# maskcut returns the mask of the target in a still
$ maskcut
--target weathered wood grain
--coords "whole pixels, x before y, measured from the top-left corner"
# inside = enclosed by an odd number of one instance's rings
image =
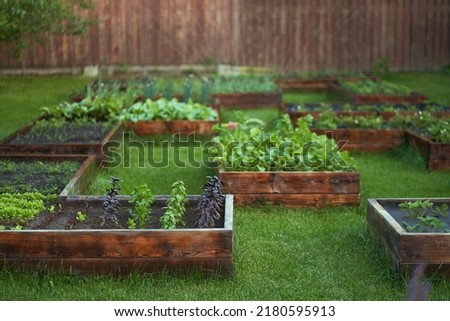
[[[188,272],[196,269],[206,274],[219,273],[226,275],[231,275],[233,270],[232,262],[233,256],[233,195],[226,195],[224,222],[223,228],[203,229],[181,229],[165,230],[153,229],[131,230],[110,230],[106,229],[98,230],[38,230],[0,231],[0,263],[15,267],[51,270],[82,274],[127,274],[135,270],[143,272],[150,272],[166,270],[172,272]],[[89,203],[93,206],[101,206],[101,200],[97,197],[78,197],[68,198],[67,206],[72,206]],[[164,207],[167,197],[158,197],[156,204]],[[121,197],[121,203],[129,202],[127,197]],[[198,197],[190,200],[198,202]]]
[[[231,172],[220,170],[219,173],[220,178],[224,185],[224,193],[235,194],[235,202],[239,205],[260,202],[272,204],[280,204],[287,207],[298,206],[312,206],[320,207],[341,204],[354,205],[359,203],[359,174],[355,172]]]
[[[417,149],[427,162],[429,171],[436,171],[450,169],[450,143],[438,143],[434,142],[429,139],[414,132],[407,129],[406,134],[407,142],[416,149]]]
[[[426,233],[406,232],[384,208],[378,201],[400,202],[417,200],[415,199],[369,199],[367,206],[367,220],[368,230],[372,238],[381,245],[388,261],[396,272],[400,274],[408,274],[416,265],[423,264],[427,264],[429,273],[433,273],[437,271],[438,274],[448,278],[450,277],[450,233]],[[429,199],[434,203],[448,203],[450,199],[434,199]]]

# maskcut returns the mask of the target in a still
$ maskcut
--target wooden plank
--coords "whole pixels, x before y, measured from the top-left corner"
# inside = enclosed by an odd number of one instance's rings
[[[232,250],[232,238],[231,231],[221,231],[220,229],[152,230],[108,230],[78,230],[65,231],[47,230],[24,231],[20,233],[5,233],[1,234],[2,245],[0,252],[0,256],[10,259],[19,258],[61,259],[90,258],[163,258],[175,257],[179,258],[200,257],[230,257]]]
[[[235,206],[263,204],[279,205],[288,208],[297,208],[301,207],[314,208],[318,208],[338,206],[359,206],[360,198],[359,194],[235,194]]]
[[[291,194],[345,194],[343,193],[355,194],[359,193],[359,174],[354,172],[345,173],[343,172],[228,172],[220,171],[220,178],[224,185],[224,192],[232,194],[256,194],[260,193]]]
[[[192,257],[190,258],[138,258],[116,259],[112,258],[104,259],[99,258],[81,259],[16,259],[12,260],[4,259],[0,260],[0,264],[13,268],[48,271],[81,275],[98,275],[103,274],[110,275],[125,276],[135,272],[144,273],[149,273],[165,271],[177,275],[180,273],[186,273],[198,271],[207,276],[220,274],[226,276],[231,276],[233,273],[232,257],[203,258]]]

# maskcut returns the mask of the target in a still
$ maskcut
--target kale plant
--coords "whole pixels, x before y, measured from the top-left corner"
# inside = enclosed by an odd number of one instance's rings
[[[107,190],[106,199],[103,203],[104,213],[101,217],[103,221],[101,226],[111,222],[118,226],[117,215],[117,211],[120,206],[119,202],[117,198],[118,192],[120,189],[120,184],[121,180],[113,176],[111,178],[111,187]]]
[[[220,179],[215,176],[213,177],[207,177],[209,178],[208,182],[204,186],[204,191],[201,196],[195,212],[199,216],[195,224],[195,228],[215,228],[216,221],[220,220],[222,214],[224,210],[225,197],[222,192]]]

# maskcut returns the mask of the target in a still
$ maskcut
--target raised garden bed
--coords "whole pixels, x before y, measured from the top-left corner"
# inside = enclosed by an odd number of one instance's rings
[[[386,122],[397,115],[404,116],[412,116],[418,111],[426,111],[435,117],[450,118],[450,106],[446,106],[430,103],[408,104],[365,103],[342,103],[337,102],[332,104],[312,103],[301,104],[300,106],[293,104],[285,104],[284,107],[286,113],[288,113],[293,123],[295,123],[299,117],[304,117],[309,114],[315,119],[319,118],[324,111],[332,111],[339,116],[369,116],[374,115],[381,116]]]
[[[194,133],[196,134],[209,136],[213,134],[212,129],[213,125],[218,124],[218,121],[200,121],[178,120],[172,121],[140,121],[135,123],[127,122],[124,126],[133,130],[137,135],[141,136],[145,136],[163,134],[175,134],[188,135]]]
[[[219,170],[220,178],[224,185],[224,193],[233,193],[235,198],[235,204],[240,205],[260,203],[267,204],[281,205],[285,207],[312,207],[321,208],[327,206],[335,206],[358,205],[360,201],[359,174],[356,172],[243,172],[227,171]]]
[[[282,92],[250,92],[248,93],[217,93],[211,95],[213,103],[214,108],[219,109],[222,107],[225,108],[250,108],[267,107],[282,108]]]
[[[357,93],[345,88],[338,84],[332,84],[328,87],[332,90],[338,93],[345,95],[356,103],[399,103],[397,104],[406,103],[421,103],[429,98],[424,95],[419,93],[413,92],[406,94],[399,93],[397,94],[375,93]]]
[[[306,120],[301,120],[296,128],[292,125],[288,116],[284,115],[274,122],[274,131],[267,130],[261,122],[255,119],[243,119],[235,123],[233,128],[216,128],[220,136],[213,137],[213,143],[218,145],[212,155],[219,166],[219,176],[224,185],[224,192],[234,194],[237,205],[260,203],[275,204],[287,207],[317,207],[345,205],[358,205],[360,200],[359,187],[359,175],[356,171],[354,160],[345,152],[340,152],[334,141],[323,135],[317,135],[309,130]]]
[[[232,263],[233,233],[233,195],[226,195],[222,225],[214,228],[196,228],[190,227],[167,230],[148,228],[132,230],[124,229],[106,229],[86,223],[78,223],[74,218],[78,211],[85,211],[88,217],[97,217],[104,201],[104,197],[72,196],[66,200],[63,214],[49,215],[38,222],[30,223],[31,228],[36,223],[40,228],[36,230],[0,231],[0,263],[8,266],[78,274],[104,274],[125,275],[135,271],[144,272],[167,271],[179,273],[198,270],[207,275],[220,273],[231,276],[233,270]],[[198,197],[190,197],[186,218],[187,223],[197,219],[187,216],[192,214],[198,201]],[[155,218],[165,204],[167,197],[158,197],[153,205]],[[127,213],[130,206],[128,197],[119,197],[121,211],[117,214],[120,222],[120,213]]]
[[[323,75],[307,77],[295,76],[284,76],[276,78],[276,83],[281,90],[320,90],[327,89],[331,84],[335,84],[341,80],[354,81],[358,81],[364,79],[369,79],[376,80],[375,76],[368,74],[362,75]]]
[[[450,170],[450,143],[441,143],[435,142],[426,137],[419,134],[411,130],[407,130],[405,136],[406,134],[406,139],[410,146],[412,146],[417,149],[427,162],[428,169],[429,171],[446,170]]]
[[[0,172],[2,173],[0,178],[1,186],[1,192],[19,192],[34,191],[41,192],[45,194],[58,194],[58,201],[63,204],[69,194],[76,194],[85,189],[94,177],[96,164],[95,156],[69,155],[63,155],[59,156],[53,155],[40,155],[33,154],[29,155],[0,155],[0,161],[6,161],[10,164],[11,168],[3,168]],[[73,166],[47,169],[45,164],[60,164],[63,162],[70,163],[74,163]],[[25,163],[26,170],[20,166]],[[66,179],[63,175],[67,175]]]
[[[7,137],[0,142],[0,154],[40,154],[51,155],[55,154],[78,155],[95,155],[102,159],[103,155],[103,146],[109,141],[113,139],[117,139],[120,132],[120,125],[109,125],[101,122],[81,124],[66,122],[60,127],[56,129],[51,127],[42,127],[37,130],[32,129],[42,118],[38,118]]]
[[[212,127],[219,122],[219,118],[218,114],[215,110],[208,106],[190,101],[185,103],[179,102],[175,99],[169,100],[163,98],[159,100],[155,101],[148,99],[142,102],[137,102],[128,109],[123,112],[119,119],[123,121],[126,128],[130,128],[138,135],[143,136],[161,134],[174,134],[179,133],[183,135],[187,135],[193,133],[203,135],[212,135]]]
[[[367,210],[367,221],[369,233],[383,248],[387,259],[392,266],[394,270],[400,274],[407,274],[416,266],[420,264],[426,264],[429,272],[435,272],[447,278],[450,278],[450,233],[442,232],[408,232],[402,225],[405,220],[405,214],[398,205],[406,201],[413,202],[419,200],[429,200],[436,205],[445,204],[450,205],[450,198],[444,198],[442,199],[369,199]],[[446,218],[447,226],[450,226],[450,219],[448,215]]]
[[[388,129],[363,129],[359,128],[357,129],[351,128],[325,129],[314,129],[313,127],[312,131],[320,135],[326,135],[330,138],[333,138],[342,149],[343,150],[369,152],[378,152],[396,148],[400,146],[404,143],[404,130]]]

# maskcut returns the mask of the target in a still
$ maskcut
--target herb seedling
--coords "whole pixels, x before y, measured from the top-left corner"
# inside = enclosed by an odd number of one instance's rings
[[[102,226],[106,223],[111,222],[118,226],[117,216],[116,216],[118,209],[120,206],[119,202],[117,198],[118,192],[120,189],[120,185],[121,179],[111,176],[111,187],[107,191],[106,198],[103,204],[104,212],[101,217],[103,221]]]
[[[177,224],[184,224],[183,218],[185,211],[186,206],[188,199],[185,185],[183,181],[177,181],[172,184],[172,190],[169,198],[166,203],[165,211],[164,215],[160,219],[161,227],[164,229],[172,229],[176,228]]]
[[[83,211],[78,211],[76,215],[76,219],[78,222],[82,222],[86,220],[87,214],[82,212]]]
[[[133,189],[130,198],[129,202],[134,205],[134,209],[130,209],[130,217],[128,221],[128,226],[130,229],[139,228],[143,228],[148,221],[151,215],[152,210],[150,206],[154,203],[155,198],[151,190],[145,183]]]
[[[220,179],[215,176],[213,177],[207,177],[209,178],[208,182],[204,186],[204,191],[201,196],[195,212],[199,216],[196,222],[195,227],[200,228],[214,228],[216,221],[220,219],[222,214],[224,210],[224,204],[225,198],[222,192]]]

